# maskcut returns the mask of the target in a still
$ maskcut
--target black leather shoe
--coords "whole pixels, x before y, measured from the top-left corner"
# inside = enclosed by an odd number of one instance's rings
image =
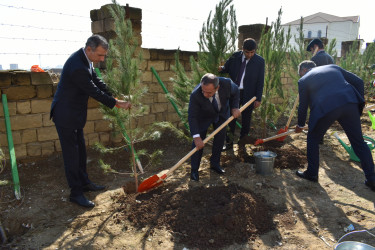
[[[195,181],[199,181],[199,176],[198,171],[192,171],[191,174],[191,180]]]
[[[300,171],[296,171],[296,175],[301,178],[314,182],[318,182],[318,177],[316,176],[310,176],[305,173],[306,172]]]
[[[95,206],[94,202],[93,202],[89,200],[83,195],[80,195],[76,196],[70,196],[69,198],[70,202],[72,202],[84,207],[91,208]]]
[[[225,151],[233,148],[233,142],[229,143],[227,143],[224,145],[222,150]]]
[[[98,185],[93,183],[89,183],[91,184],[88,184],[84,186],[83,187],[83,192],[93,191],[97,191],[104,190],[105,188],[105,186]]]
[[[366,180],[365,183],[365,185],[369,187],[372,191],[375,191],[375,181],[370,181]]]
[[[215,167],[211,167],[212,170],[219,174],[221,174],[225,173],[225,170],[224,170],[219,166]]]

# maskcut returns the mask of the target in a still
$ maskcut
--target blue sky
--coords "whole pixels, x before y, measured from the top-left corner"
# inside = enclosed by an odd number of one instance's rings
[[[59,65],[63,65],[68,56],[79,48],[83,46],[86,40],[91,34],[90,10],[99,9],[101,6],[112,2],[107,0],[74,1],[70,0],[61,1],[41,0],[0,0],[0,9],[0,64],[4,69],[8,69],[10,63],[17,63],[20,68],[28,69],[35,64],[45,67],[55,67]],[[142,26],[143,43],[141,47],[150,48],[173,49],[180,47],[181,50],[194,51],[198,50],[197,43],[202,25],[207,19],[209,11],[213,10],[220,0],[191,0],[187,1],[175,0],[129,0],[127,1],[118,1],[122,6],[128,4],[132,7],[141,8],[143,17]],[[238,26],[259,23],[270,23],[276,20],[278,11],[282,7],[283,12],[282,23],[286,23],[298,19],[302,16],[306,16],[320,12],[338,16],[351,16],[360,15],[360,38],[368,42],[375,40],[375,30],[373,26],[375,19],[375,0],[358,0],[353,4],[349,4],[336,0],[325,1],[315,0],[309,3],[298,0],[266,0],[260,1],[234,0],[233,4],[236,11]]]

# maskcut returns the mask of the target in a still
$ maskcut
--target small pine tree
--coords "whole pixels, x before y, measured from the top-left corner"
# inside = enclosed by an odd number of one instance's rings
[[[212,18],[212,12],[210,11],[207,21],[203,25],[198,42],[199,50],[197,59],[192,56],[190,58],[190,63],[192,70],[191,75],[187,75],[183,66],[179,60],[179,51],[176,52],[175,57],[175,66],[171,68],[175,72],[176,77],[171,79],[174,83],[174,94],[172,95],[186,121],[189,98],[191,93],[194,88],[200,81],[202,76],[206,73],[212,73],[216,74],[218,71],[218,66],[221,65],[224,60],[235,51],[235,44],[237,37],[237,27],[236,14],[234,8],[231,4],[233,0],[223,0],[216,6],[215,13]]]
[[[132,109],[126,110],[115,108],[111,109],[101,104],[101,109],[104,114],[105,119],[110,120],[115,127],[116,131],[120,131],[124,138],[129,148],[133,149],[138,137],[144,136],[139,129],[131,127],[131,122],[137,117],[142,115],[145,109],[141,104],[140,99],[147,91],[147,87],[140,85],[140,73],[139,66],[142,60],[142,54],[139,52],[137,40],[133,35],[131,20],[125,18],[125,9],[114,0],[113,3],[109,8],[114,19],[116,38],[109,40],[109,49],[106,61],[106,71],[104,79],[112,93],[121,99],[125,99],[132,102]],[[136,174],[135,164],[133,162],[133,172]],[[134,150],[131,150],[133,155],[134,160]],[[137,178],[136,183],[137,186]]]
[[[371,83],[373,70],[371,66],[373,65],[375,56],[375,44],[371,43],[365,50],[362,55],[359,46],[359,41],[355,41],[349,48],[349,51],[345,55],[345,56],[340,59],[338,65],[347,70],[355,74],[361,78],[365,84],[365,95],[367,95],[367,98],[374,96],[375,90]]]
[[[262,132],[264,137],[266,133],[267,124],[270,120],[275,124],[286,108],[287,100],[284,95],[283,85],[281,81],[282,74],[284,73],[287,59],[287,51],[290,47],[289,43],[291,38],[290,27],[286,33],[285,32],[281,25],[282,8],[278,13],[277,21],[272,23],[268,32],[264,29],[258,46],[257,53],[265,59],[266,70],[265,71],[265,79],[262,99],[262,103],[258,109],[256,109],[256,115],[260,116]],[[274,101],[278,96],[284,102],[279,105],[275,105]]]

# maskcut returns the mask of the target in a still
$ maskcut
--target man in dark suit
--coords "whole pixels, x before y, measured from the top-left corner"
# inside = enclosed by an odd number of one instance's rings
[[[219,66],[219,72],[224,73],[228,73],[230,77],[237,85],[240,91],[240,105],[243,105],[249,101],[252,97],[256,96],[257,100],[242,112],[242,127],[240,133],[240,139],[248,135],[250,130],[251,118],[253,109],[260,106],[263,92],[265,68],[265,62],[263,58],[256,53],[257,44],[253,38],[244,39],[242,51],[235,52],[225,63],[224,66]],[[227,135],[227,143],[224,149],[228,149],[233,147],[233,142],[236,124],[236,118],[229,125],[230,132]]]
[[[62,150],[66,177],[71,191],[69,199],[73,202],[85,207],[93,207],[96,205],[84,196],[82,192],[89,191],[97,191],[105,189],[105,187],[92,183],[89,179],[86,170],[86,150],[83,129],[85,125],[87,116],[87,105],[89,96],[90,96],[112,109],[115,105],[120,108],[130,109],[131,103],[120,100],[116,100],[108,91],[105,83],[98,78],[93,68],[92,63],[104,61],[108,48],[108,43],[105,38],[98,35],[92,35],[87,41],[85,48],[81,48],[70,56],[64,65],[58,86],[51,107],[50,115],[55,124]]]
[[[317,39],[313,39],[308,45],[306,50],[312,53],[313,55],[311,59],[316,65],[317,66],[327,65],[330,64],[334,64],[334,60],[332,56],[325,52],[323,43],[320,39],[316,38]]]
[[[363,138],[360,117],[365,103],[364,98],[364,82],[354,74],[345,70],[334,64],[317,67],[313,61],[303,61],[299,66],[299,73],[301,77],[298,83],[299,93],[298,125],[295,127],[295,132],[299,133],[305,125],[307,113],[307,109],[310,108],[309,127],[307,138],[307,154],[308,166],[306,171],[296,171],[297,176],[312,181],[318,181],[319,161],[319,142],[330,126],[337,120],[344,130],[354,150],[355,154],[359,157],[366,179],[365,184],[375,191],[375,178],[373,158],[370,150]]]
[[[197,147],[198,151],[191,156],[191,179],[195,181],[199,181],[199,176],[198,171],[203,151],[204,144],[203,141],[206,137],[207,131],[211,124],[213,125],[214,129],[218,128],[221,125],[229,118],[231,114],[236,118],[242,113],[239,110],[239,93],[238,88],[229,78],[217,77],[214,74],[208,73],[201,78],[201,83],[197,85],[190,96],[188,112],[188,118],[191,134],[193,138],[192,148]],[[223,129],[214,136],[212,150],[212,154],[210,160],[211,169],[219,174],[223,174],[225,172],[220,165],[220,159],[221,153],[225,139],[225,129]]]
[[[308,45],[306,50],[311,52],[313,56],[312,55],[311,61],[313,61],[316,65],[317,66],[321,66],[330,64],[334,64],[334,60],[332,56],[325,52],[323,43],[320,39],[316,38],[317,39],[313,39]],[[322,137],[321,141],[318,143],[323,144],[324,142],[324,137]]]

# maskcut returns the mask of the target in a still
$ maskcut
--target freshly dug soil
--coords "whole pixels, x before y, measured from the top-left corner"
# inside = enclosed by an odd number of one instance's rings
[[[243,244],[275,228],[273,221],[273,217],[263,199],[252,192],[234,184],[226,186],[216,186],[198,187],[191,189],[177,191],[173,189],[170,190],[166,187],[157,188],[146,193],[134,194],[127,194],[117,200],[121,203],[117,219],[119,223],[124,220],[129,220],[139,231],[147,227],[148,233],[152,235],[155,229],[165,229],[171,232],[173,240],[189,247],[209,248],[216,249],[220,247],[229,246],[235,243],[239,244]]]

